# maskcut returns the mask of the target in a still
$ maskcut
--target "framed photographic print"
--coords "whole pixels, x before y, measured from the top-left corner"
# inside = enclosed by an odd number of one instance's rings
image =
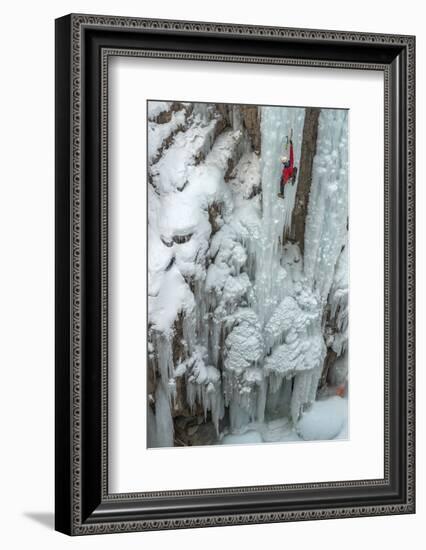
[[[414,237],[415,41],[413,36],[388,35],[70,14],[56,21],[56,529],[70,535],[414,513]]]

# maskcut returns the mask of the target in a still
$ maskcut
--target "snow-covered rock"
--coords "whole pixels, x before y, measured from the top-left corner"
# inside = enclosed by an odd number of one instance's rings
[[[347,400],[337,396],[328,399],[315,401],[312,405],[310,409],[305,412],[299,421],[296,426],[296,431],[302,439],[307,441],[316,440],[330,440],[338,438],[343,439],[345,435],[347,427],[347,412],[348,404]]]

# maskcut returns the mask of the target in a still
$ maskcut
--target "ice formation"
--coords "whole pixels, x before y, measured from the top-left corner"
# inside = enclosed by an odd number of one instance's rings
[[[347,110],[321,110],[318,129],[317,152],[314,159],[312,180],[305,234],[304,270],[311,289],[316,290],[323,301],[327,300],[334,276],[336,263],[347,240],[348,198],[348,148],[347,125]]]
[[[239,106],[230,107],[227,121],[221,109],[214,105],[150,102],[148,107],[149,207],[148,245],[149,355],[154,383],[150,402],[155,404],[155,412],[149,411],[150,446],[173,446],[173,414],[186,408],[195,416],[201,414],[214,425],[218,441],[231,443],[242,434],[253,433],[242,440],[283,441],[301,438],[294,430],[316,398],[318,385],[328,348],[340,356],[346,352],[348,320],[347,171],[347,111],[321,110],[305,234],[304,257],[296,243],[288,241],[298,182],[286,186],[284,200],[277,197],[281,169],[280,158],[285,150],[287,137],[292,128],[296,167],[300,162],[305,112],[304,108],[260,107],[261,154],[255,151]],[[326,339],[324,321],[326,311],[330,330]],[[157,123],[163,112],[169,112],[165,122]]]

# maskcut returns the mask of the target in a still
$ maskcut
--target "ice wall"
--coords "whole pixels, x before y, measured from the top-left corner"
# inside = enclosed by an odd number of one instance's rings
[[[305,274],[311,289],[318,292],[322,300],[326,301],[332,284],[337,262],[343,247],[346,243],[347,238],[348,202],[348,161],[347,110],[339,110],[323,109],[320,114],[318,129],[317,148],[313,163],[313,171],[311,188],[305,232],[305,249],[304,266]]]
[[[305,110],[301,108],[289,108],[263,107],[261,117],[262,152],[261,163],[262,197],[262,220],[260,236],[256,243],[256,274],[255,291],[257,299],[257,312],[262,325],[269,318],[273,310],[283,297],[283,280],[287,275],[280,265],[281,255],[281,248],[284,228],[288,228],[291,223],[291,218],[297,186],[297,180],[295,185],[287,184],[285,188],[284,200],[277,197],[282,168],[280,159],[285,152],[286,138],[290,136],[291,129],[293,129],[293,136],[295,159],[295,165],[299,167]]]

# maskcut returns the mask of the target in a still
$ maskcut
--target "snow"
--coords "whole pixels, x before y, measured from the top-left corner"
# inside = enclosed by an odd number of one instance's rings
[[[186,188],[181,192],[172,191],[166,194],[160,200],[151,190],[149,197],[152,203],[149,214],[149,297],[149,315],[157,329],[164,332],[169,331],[176,316],[179,311],[191,312],[194,304],[194,298],[185,279],[192,277],[202,280],[205,276],[205,265],[196,259],[206,256],[211,230],[207,210],[208,206],[220,196],[221,200],[229,200],[230,192],[225,186],[223,176],[232,145],[238,137],[232,131],[215,141],[215,145],[203,164],[195,167]],[[173,241],[173,237],[190,235],[190,239],[185,244],[178,244]],[[170,263],[173,257],[175,262],[169,271],[159,274],[160,270]],[[242,258],[244,262],[244,251],[241,247]],[[164,242],[171,243],[169,247]]]
[[[231,318],[235,324],[225,342],[226,350],[226,355],[224,364],[227,371],[230,371],[236,375],[240,375],[248,367],[260,360],[263,354],[263,340],[259,323],[256,314],[249,308],[240,308]]]
[[[229,183],[232,189],[239,195],[245,199],[249,199],[253,192],[259,188],[261,184],[260,159],[258,155],[254,152],[246,152],[242,157],[231,175],[231,179]]]
[[[160,159],[155,164],[151,165],[150,170],[154,187],[162,194],[168,193],[175,190],[183,189],[186,184],[191,173],[196,166],[196,160],[199,155],[206,155],[210,149],[213,143],[214,133],[217,121],[213,120],[207,122],[202,120],[200,116],[192,117],[185,132],[180,132],[175,135],[171,146],[166,149]],[[150,152],[156,145],[149,145]],[[150,138],[151,134],[147,137]]]
[[[320,330],[321,312],[314,297],[305,291],[300,293],[297,300],[293,297],[286,297],[274,313],[265,328],[268,340],[268,347],[273,349],[265,359],[264,369],[269,378],[270,390],[274,393],[279,390],[284,378],[295,377],[292,394],[289,402],[291,416],[294,421],[298,419],[303,407],[315,399],[316,389],[326,352],[325,344]]]
[[[261,435],[257,431],[252,430],[242,434],[232,434],[224,436],[220,443],[223,445],[248,444],[255,444],[263,442]]]
[[[152,101],[148,101],[148,119],[151,121],[155,120],[161,113],[169,110],[171,106],[172,102]]]
[[[334,395],[328,399],[315,401],[310,408],[304,414],[294,427],[288,418],[281,418],[267,422],[254,422],[250,423],[238,433],[224,435],[218,443],[224,445],[294,442],[328,440],[340,440],[348,438],[348,400]]]
[[[277,307],[264,328],[265,331],[269,349],[276,343],[282,340],[282,335],[290,335],[290,340],[289,344],[297,338],[291,336],[292,335],[301,337],[307,333],[310,326],[320,321],[321,311],[314,297],[300,293],[299,295],[289,296],[285,297]]]
[[[161,281],[161,289],[155,297],[149,296],[149,314],[153,327],[159,332],[169,335],[174,321],[180,311],[188,315],[193,311],[195,303],[193,294],[176,266],[174,266],[163,274]]]
[[[160,149],[166,140],[172,136],[179,128],[183,128],[186,120],[186,113],[184,109],[180,111],[171,113],[171,119],[169,122],[162,124],[158,124],[154,122],[148,122],[148,159],[151,164],[154,161],[159,153]]]
[[[343,440],[347,435],[348,401],[340,397],[335,396],[325,400],[319,400],[314,402],[309,410],[305,412],[299,421],[296,426],[296,431],[302,439],[307,441],[318,440],[330,440],[338,438]]]
[[[251,284],[247,274],[243,273],[239,275],[234,277],[229,277],[227,278],[223,287],[222,297],[222,301],[226,303],[236,303],[241,300],[244,295],[246,295],[251,286]]]
[[[266,422],[259,426],[259,430],[262,436],[262,440],[269,443],[276,442],[284,442],[299,441],[300,439],[297,434],[291,422],[288,418],[281,418],[268,422]]]
[[[274,349],[273,353],[265,359],[265,370],[267,374],[273,373],[278,376],[294,376],[297,372],[309,370],[321,366],[325,355],[325,347],[321,335],[309,336],[304,339],[302,344],[298,343],[297,335],[294,332],[294,338],[292,342],[282,344]]]
[[[249,247],[260,238],[261,230],[260,206],[257,197],[251,200],[245,200],[238,196],[234,196],[234,209],[232,212],[232,219],[228,221],[229,227],[231,227],[235,233],[248,250],[254,253],[254,251]]]

